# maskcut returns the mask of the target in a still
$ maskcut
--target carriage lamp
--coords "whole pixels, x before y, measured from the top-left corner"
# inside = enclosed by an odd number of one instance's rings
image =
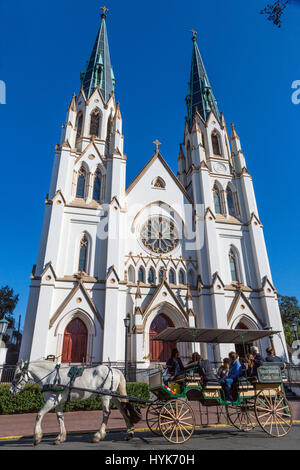
[[[9,322],[5,318],[1,320],[0,321],[0,338],[1,340],[4,335],[5,335]]]

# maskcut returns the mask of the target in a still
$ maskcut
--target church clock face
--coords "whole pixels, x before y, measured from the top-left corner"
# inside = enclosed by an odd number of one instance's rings
[[[179,240],[178,232],[173,222],[169,219],[165,217],[159,216],[154,216],[156,217],[149,218],[145,224],[142,227],[140,234],[140,238],[143,245],[148,249],[155,253],[160,254],[168,253],[177,247]]]

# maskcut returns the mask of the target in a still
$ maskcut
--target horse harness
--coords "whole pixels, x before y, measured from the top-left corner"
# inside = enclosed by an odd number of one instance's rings
[[[70,397],[72,388],[77,388],[74,385],[76,378],[81,377],[86,367],[82,367],[74,366],[71,367],[68,373],[68,377],[70,377],[70,382],[66,385],[61,385],[61,378],[59,372],[60,368],[60,364],[55,365],[56,373],[54,378],[54,382],[51,384],[47,384],[43,386],[42,391],[45,392],[61,392],[68,388],[68,394],[67,401],[70,401]],[[106,376],[98,389],[102,389],[110,374],[111,374],[111,385],[109,391],[112,391],[113,387],[113,372],[111,367],[107,365],[108,371]]]

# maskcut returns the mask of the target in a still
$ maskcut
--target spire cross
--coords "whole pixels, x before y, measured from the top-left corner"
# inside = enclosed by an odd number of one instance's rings
[[[158,140],[157,138],[153,143],[154,145],[155,143],[156,148],[156,152],[160,151],[159,150],[159,147],[161,144]]]
[[[107,16],[106,15],[106,11],[110,11],[109,10],[106,6],[104,6],[100,8],[103,12],[103,15]]]
[[[193,36],[192,39],[196,38],[197,36],[197,30],[196,32],[193,28],[192,30],[189,31],[192,32]]]

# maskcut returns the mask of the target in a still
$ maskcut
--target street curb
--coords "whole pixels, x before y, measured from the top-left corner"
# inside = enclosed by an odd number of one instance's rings
[[[218,424],[212,425],[195,426],[195,429],[216,428],[227,428],[227,427],[235,429],[232,425],[224,424]],[[3,440],[14,440],[26,438],[33,438],[32,434],[29,435],[11,436],[0,437],[0,441]],[[89,434],[93,434],[99,430],[84,430],[82,431],[73,431],[67,432],[67,435],[74,435]],[[127,428],[116,428],[112,429],[108,429],[106,434],[112,433],[125,432]],[[135,433],[146,432],[152,432],[147,428],[139,428],[135,429]],[[46,437],[56,436],[58,432],[53,432],[49,433],[44,433],[43,436]],[[300,420],[294,420],[292,424],[300,424]]]

